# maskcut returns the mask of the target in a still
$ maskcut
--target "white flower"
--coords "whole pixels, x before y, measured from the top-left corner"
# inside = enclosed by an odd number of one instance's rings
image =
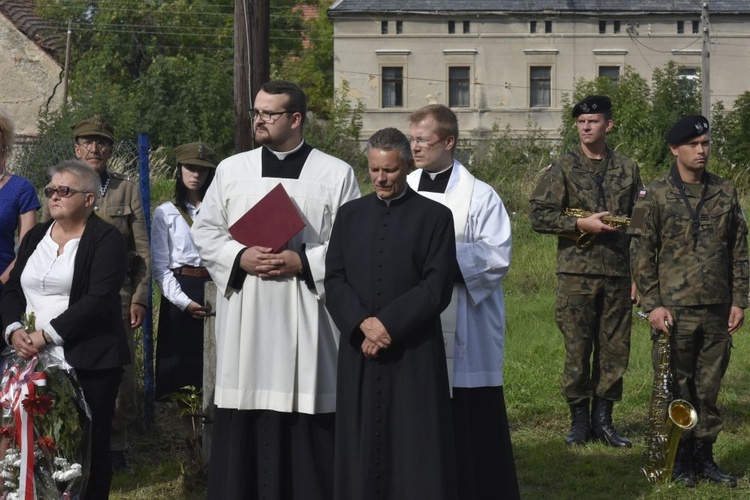
[[[69,469],[56,471],[52,474],[52,478],[57,482],[65,482],[70,481],[82,475],[81,470],[81,465],[74,462]]]

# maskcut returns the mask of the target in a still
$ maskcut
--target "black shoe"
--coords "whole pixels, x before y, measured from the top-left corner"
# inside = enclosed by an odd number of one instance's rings
[[[696,486],[696,479],[694,467],[693,452],[693,441],[691,437],[680,442],[673,469],[672,476],[672,482],[682,484],[686,487],[693,488]]]
[[[613,401],[603,400],[595,397],[593,401],[592,418],[592,431],[593,439],[603,442],[613,447],[625,447],[629,448],[633,445],[628,439],[618,434],[613,425],[612,418]]]
[[[694,457],[697,475],[702,478],[714,483],[721,484],[725,484],[731,488],[737,487],[738,483],[737,478],[727,474],[721,471],[713,458],[713,443],[707,440],[697,439],[695,445],[695,452]]]
[[[589,400],[584,400],[583,402],[570,405],[571,415],[571,426],[569,434],[565,440],[566,445],[582,445],[589,441],[591,437],[591,434],[589,420]]]
[[[112,468],[114,473],[119,473],[123,474],[130,475],[134,474],[134,470],[127,458],[124,451],[110,451]]]

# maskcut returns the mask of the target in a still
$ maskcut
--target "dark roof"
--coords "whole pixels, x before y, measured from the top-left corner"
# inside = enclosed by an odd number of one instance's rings
[[[0,0],[0,14],[4,15],[14,26],[42,49],[59,62],[59,56],[64,54],[64,49],[65,41],[56,31],[49,29],[46,22],[34,13],[34,4],[33,0]]]
[[[458,13],[477,14],[481,13],[502,15],[515,14],[535,14],[608,13],[635,14],[654,13],[663,14],[700,13],[701,5],[700,0],[564,0],[560,1],[544,0],[361,0],[337,0],[328,11],[331,16],[350,14],[399,13],[430,14],[439,15],[443,14],[454,15]],[[711,0],[709,13],[730,14],[750,13],[750,3],[746,0]]]

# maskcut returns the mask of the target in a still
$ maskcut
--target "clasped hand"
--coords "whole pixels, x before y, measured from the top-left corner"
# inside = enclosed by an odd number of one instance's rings
[[[243,252],[240,261],[240,267],[247,273],[263,279],[275,278],[287,276],[294,276],[300,273],[302,269],[302,265],[300,257],[297,253],[291,250],[284,250],[278,253],[272,253],[273,248],[265,247],[255,246],[249,248]]]
[[[27,359],[32,357],[45,347],[45,343],[42,330],[37,330],[33,332],[28,332],[22,328],[20,328],[12,332],[11,337],[11,343],[19,356]]]
[[[365,357],[370,359],[378,356],[380,350],[388,348],[391,344],[392,340],[385,327],[377,317],[367,317],[360,325],[360,329],[365,336],[361,349]]]

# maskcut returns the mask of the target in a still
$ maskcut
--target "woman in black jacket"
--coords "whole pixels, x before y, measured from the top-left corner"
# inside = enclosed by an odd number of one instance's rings
[[[31,229],[21,243],[15,266],[3,291],[1,305],[5,339],[21,357],[29,358],[44,349],[61,345],[66,360],[75,370],[91,412],[92,424],[91,465],[85,499],[108,499],[112,473],[109,450],[110,426],[123,366],[131,362],[126,335],[120,316],[119,290],[125,278],[126,266],[125,246],[117,229],[93,214],[99,187],[99,176],[85,163],[71,159],[50,169],[51,181],[44,191],[53,219]],[[21,326],[21,315],[32,312],[36,315],[36,330],[27,333]]]

